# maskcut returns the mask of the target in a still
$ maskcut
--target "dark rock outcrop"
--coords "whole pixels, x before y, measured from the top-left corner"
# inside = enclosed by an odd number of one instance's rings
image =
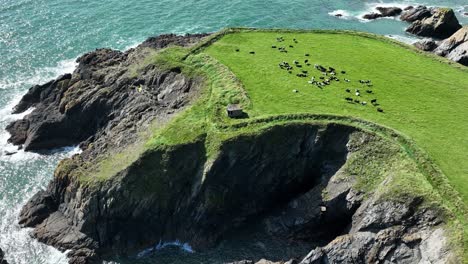
[[[191,45],[206,34],[182,36],[165,35],[155,38],[151,38],[135,49],[123,52],[107,49],[100,49],[86,54],[77,59],[78,66],[73,74],[66,74],[54,80],[43,85],[37,85],[31,88],[14,109],[14,113],[20,113],[31,107],[36,109],[22,119],[12,123],[6,128],[11,134],[9,142],[17,145],[24,144],[25,150],[34,150],[48,149],[77,144],[84,141],[88,144],[92,142],[94,138],[104,138],[104,134],[118,136],[112,140],[112,136],[108,136],[102,144],[107,146],[110,142],[116,145],[124,145],[128,142],[134,140],[138,129],[147,124],[155,117],[164,118],[171,115],[186,104],[197,85],[197,80],[187,78],[182,75],[178,69],[163,70],[150,65],[142,70],[138,77],[132,75],[132,68],[135,64],[145,53],[149,48],[163,48],[169,45]]]
[[[4,258],[4,253],[0,247],[0,264],[8,264],[8,263]]]
[[[387,17],[396,16],[401,14],[403,10],[401,8],[397,7],[376,7],[377,10],[381,13],[383,17]]]
[[[435,54],[442,56],[466,66],[468,66],[468,25],[462,28],[450,37],[440,42],[439,46],[434,50]]]
[[[412,7],[405,8],[405,12],[401,13],[400,19],[403,21],[409,22],[411,23],[431,16],[431,11],[426,6],[422,6]]]
[[[371,20],[383,17],[390,17],[399,15],[403,10],[401,8],[395,7],[376,7],[376,9],[379,13],[374,12],[372,13],[366,14],[362,17],[365,19]]]
[[[376,13],[375,12],[373,13],[366,14],[362,17],[365,19],[370,20],[376,19],[382,17],[382,14]]]
[[[341,263],[447,263],[451,261],[444,244],[447,243],[442,230],[431,228],[439,222],[437,212],[431,211],[424,211],[417,213],[415,209],[421,201],[417,199],[411,199],[403,203],[384,202],[371,199],[365,202],[358,210],[354,216],[349,233],[338,237],[326,245],[315,249],[308,254],[300,264]]]
[[[408,32],[420,36],[427,37],[431,37],[435,38],[442,39],[449,37],[462,27],[461,26],[457,19],[453,10],[446,8],[433,8],[429,9],[422,7],[416,7],[418,8],[411,9],[405,12],[401,17],[401,19],[409,22],[413,21],[411,25],[405,30]],[[430,13],[429,17],[427,12]],[[414,11],[412,10],[417,9]]]

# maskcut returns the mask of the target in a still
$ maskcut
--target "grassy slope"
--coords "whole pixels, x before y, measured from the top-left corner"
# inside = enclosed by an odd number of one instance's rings
[[[466,202],[468,198],[468,136],[468,71],[455,68],[402,47],[375,39],[345,34],[325,34],[258,32],[246,32],[235,34],[229,34],[207,48],[206,52],[230,68],[243,83],[254,106],[249,112],[250,117],[294,113],[319,113],[354,116],[393,128],[414,139],[419,146],[426,150],[435,162],[449,178],[451,183],[462,195]],[[292,75],[278,68],[278,63],[284,60],[292,64],[293,60],[304,61],[306,53],[310,53],[309,62],[346,70],[347,74],[341,76],[353,81],[349,83],[341,82],[330,85],[321,90],[307,83],[308,79],[295,77],[296,69]],[[350,95],[343,91],[347,88],[359,88],[363,99],[369,102],[370,98],[377,98],[386,113],[378,113],[374,107],[346,103],[344,98]],[[375,85],[371,88],[375,94],[370,96],[363,92],[364,88],[356,81],[360,79],[370,79]],[[287,46],[294,45],[286,54],[271,48],[272,45]],[[312,67],[305,67],[312,76],[320,76],[319,72]],[[276,42],[276,36],[283,36],[286,41],[281,43]],[[299,43],[293,43],[292,38],[297,38]],[[297,89],[300,93],[292,93],[292,89]],[[256,55],[251,55],[248,51],[255,51]],[[241,52],[235,52],[236,47]]]

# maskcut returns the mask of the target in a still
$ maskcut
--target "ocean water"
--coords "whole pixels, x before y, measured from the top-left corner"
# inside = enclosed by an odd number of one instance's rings
[[[5,151],[15,151],[15,147],[6,143],[8,136],[4,128],[9,122],[22,116],[11,114],[11,109],[29,87],[34,84],[43,83],[60,74],[72,71],[75,66],[74,61],[79,55],[99,47],[107,47],[124,50],[139,43],[148,37],[165,33],[188,33],[213,32],[225,27],[240,26],[266,28],[294,28],[351,29],[387,35],[405,42],[413,42],[417,38],[403,33],[407,24],[392,18],[381,19],[369,22],[359,18],[363,14],[370,11],[378,5],[404,6],[411,5],[447,6],[455,9],[462,24],[468,24],[468,17],[463,16],[462,12],[468,12],[468,0],[377,1],[353,0],[274,0],[270,1],[252,0],[217,1],[213,0],[105,0],[101,1],[79,0],[0,0],[0,246],[6,253],[8,262],[16,264],[55,263],[67,263],[65,255],[50,247],[41,244],[30,238],[27,229],[20,229],[17,224],[17,217],[22,205],[38,190],[45,187],[52,177],[54,168],[60,159],[78,152],[75,146],[40,154],[20,152],[9,156],[5,155]],[[171,247],[163,249],[148,252],[152,257],[142,257],[137,263],[188,263],[190,258],[195,259],[192,263],[202,263],[205,256],[198,253],[192,253]],[[334,17],[338,13],[343,14],[342,18]],[[158,260],[158,254],[165,257]]]

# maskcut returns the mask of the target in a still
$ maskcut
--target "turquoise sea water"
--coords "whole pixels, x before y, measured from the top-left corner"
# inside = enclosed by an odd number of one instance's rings
[[[252,0],[246,1],[187,0],[183,1],[153,0],[134,1],[130,0],[104,0],[100,1],[80,0],[0,0],[0,247],[6,252],[9,263],[66,263],[66,257],[56,250],[36,242],[28,236],[28,230],[20,229],[16,224],[20,207],[39,189],[45,187],[52,176],[53,170],[59,159],[72,154],[78,150],[72,147],[44,154],[25,153],[21,151],[9,157],[3,153],[16,149],[5,142],[9,135],[3,130],[7,123],[22,116],[11,114],[11,109],[21,96],[31,85],[44,82],[62,73],[73,71],[75,58],[85,52],[101,47],[109,47],[123,50],[144,40],[148,37],[164,33],[181,33],[211,32],[230,26],[298,28],[352,29],[388,35],[403,41],[410,42],[416,39],[404,33],[405,23],[392,19],[382,19],[370,22],[363,21],[358,17],[378,5],[396,5],[401,6],[422,4],[429,5],[446,6],[456,9],[459,20],[464,24],[468,24],[468,17],[462,16],[462,12],[468,12],[468,2],[464,0],[421,0],[417,2],[407,1],[394,2],[388,1],[342,0],[278,0],[268,1]],[[158,253],[165,256],[165,262],[155,258],[142,260],[146,263],[171,263],[169,259],[178,259],[173,255],[180,255],[180,264],[190,258],[198,259],[193,263],[200,263],[204,256],[175,250],[165,251]],[[332,15],[336,13],[344,14],[342,19]]]

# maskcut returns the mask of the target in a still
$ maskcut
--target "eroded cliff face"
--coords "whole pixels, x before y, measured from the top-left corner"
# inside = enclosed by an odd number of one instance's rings
[[[35,196],[23,209],[20,220],[25,226],[34,227],[33,235],[41,241],[64,250],[70,250],[70,263],[93,263],[117,253],[131,255],[161,241],[186,241],[199,251],[215,246],[226,233],[246,228],[254,222],[263,222],[261,230],[282,239],[307,241],[319,247],[312,251],[302,263],[321,263],[326,260],[347,263],[374,263],[380,261],[412,263],[422,260],[430,254],[440,259],[447,259],[446,243],[440,243],[440,250],[434,253],[427,239],[434,239],[433,228],[442,222],[434,211],[417,209],[423,200],[417,197],[410,197],[404,202],[384,201],[377,195],[364,194],[353,188],[357,178],[347,170],[348,157],[367,151],[364,146],[383,139],[340,125],[289,125],[274,127],[254,136],[243,136],[224,142],[215,160],[207,161],[203,142],[179,146],[148,152],[131,166],[106,182],[90,185],[82,184],[76,179],[61,174],[60,169],[46,191]],[[444,239],[444,234],[441,228],[435,239]]]

